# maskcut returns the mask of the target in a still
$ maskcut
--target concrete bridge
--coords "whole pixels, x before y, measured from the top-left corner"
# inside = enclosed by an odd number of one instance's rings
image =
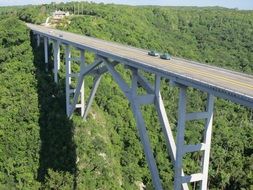
[[[48,64],[48,43],[53,41],[54,69],[54,79],[57,84],[58,80],[58,72],[60,68],[60,44],[66,46],[65,51],[66,79],[66,113],[70,118],[76,109],[81,109],[81,116],[85,119],[89,111],[97,89],[103,74],[109,72],[129,101],[135,118],[137,127],[148,165],[151,173],[153,185],[155,189],[162,189],[161,181],[148,137],[144,119],[140,110],[141,105],[154,104],[157,112],[162,130],[165,136],[168,153],[174,165],[175,174],[174,181],[174,189],[179,190],[183,189],[187,190],[190,183],[199,181],[202,190],[207,190],[208,174],[212,129],[214,101],[216,97],[224,98],[248,107],[253,109],[253,76],[248,75],[215,67],[209,66],[175,57],[170,60],[163,60],[157,57],[149,56],[145,50],[84,36],[30,24],[27,25],[37,37],[37,45],[40,46],[42,38],[44,43],[45,60],[45,64]],[[160,88],[161,78],[165,78],[170,80],[170,84],[180,89],[179,98],[178,122],[176,139],[174,139],[161,95]],[[187,87],[193,87],[208,94],[204,112],[199,112],[187,113],[186,109],[187,99]],[[194,120],[205,120],[203,136],[203,141],[198,144],[184,144],[185,132],[185,122]],[[183,157],[185,154],[202,150],[203,154],[201,161],[201,172],[190,175],[185,175],[183,169]],[[84,99],[84,78],[88,75],[94,75],[94,83],[87,102]],[[124,80],[114,67],[119,64],[123,64],[125,69],[129,69],[132,74],[130,87]],[[93,64],[86,64],[85,57],[85,51],[96,53],[96,57]],[[155,84],[153,85],[138,71],[145,71],[149,73],[155,74]],[[79,61],[80,65],[80,71],[72,74],[71,61]],[[71,46],[80,51],[80,57],[71,57]],[[140,85],[147,93],[144,95],[138,95],[137,90]],[[75,88],[71,90],[71,83],[73,78],[77,78],[78,82]]]

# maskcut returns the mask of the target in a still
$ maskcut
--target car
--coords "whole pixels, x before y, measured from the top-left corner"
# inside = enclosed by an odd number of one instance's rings
[[[159,53],[154,50],[152,50],[148,52],[148,55],[153,56],[159,56]]]
[[[60,33],[59,37],[63,37],[62,33],[61,35]]]
[[[171,55],[169,53],[165,53],[161,55],[160,56],[161,59],[170,60],[171,59]]]

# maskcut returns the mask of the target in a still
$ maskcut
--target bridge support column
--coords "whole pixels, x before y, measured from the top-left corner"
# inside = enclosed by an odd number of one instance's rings
[[[40,45],[40,34],[35,35],[37,36],[37,47],[41,46]]]
[[[48,43],[49,41],[47,37],[44,37],[44,57],[45,63],[46,71],[48,71]]]
[[[80,98],[81,100],[80,99],[81,105],[81,116],[84,117],[85,109],[85,82],[83,78],[83,83],[81,89],[81,93]],[[86,67],[85,56],[85,52],[84,50],[80,50],[80,62],[81,60],[80,68],[84,68]]]
[[[204,154],[201,161],[202,168],[203,178],[201,182],[201,189],[203,190],[207,189],[208,175],[209,164],[210,154],[211,143],[212,131],[213,116],[214,102],[214,96],[210,94],[209,93],[208,97],[206,110],[208,115],[206,119],[204,134],[204,143],[206,147],[205,148]]]
[[[200,181],[201,190],[206,190],[207,188],[208,169],[210,152],[211,140],[212,124],[213,114],[214,96],[208,93],[208,97],[207,104],[205,112],[189,113],[186,112],[186,106],[187,100],[186,102],[187,87],[179,85],[180,87],[179,105],[178,116],[177,136],[176,143],[177,148],[176,151],[175,169],[175,173],[174,190],[180,190],[183,184]],[[185,125],[186,121],[198,120],[203,119],[205,120],[205,128],[203,136],[204,142],[199,144],[191,145],[185,145],[184,143],[185,129]],[[202,158],[201,165],[202,169],[200,173],[193,174],[188,176],[183,176],[182,170],[183,166],[183,156],[187,153],[196,152],[198,151],[204,151]]]
[[[68,118],[70,115],[70,96],[71,92],[70,94],[71,76],[70,78],[71,70],[71,60],[70,62],[71,57],[70,46],[68,45],[66,46],[65,55],[65,59],[66,73],[65,86],[66,84],[65,88],[66,96],[66,111]]]
[[[55,41],[53,42],[54,58],[54,79],[55,83],[58,83],[58,72],[60,68],[60,43],[59,41]]]

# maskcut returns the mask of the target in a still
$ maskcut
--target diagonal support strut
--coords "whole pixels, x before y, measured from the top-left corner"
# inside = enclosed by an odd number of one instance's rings
[[[138,72],[138,81],[145,90],[149,93],[154,93],[155,95],[155,106],[159,119],[162,129],[163,133],[165,136],[166,146],[169,154],[173,163],[173,165],[175,165],[176,155],[176,145],[171,128],[169,122],[166,112],[165,108],[160,91],[160,89],[161,77],[158,75],[156,75],[155,80],[155,90],[145,77],[141,76]],[[184,190],[188,190],[189,189],[187,184],[183,184],[183,188]],[[183,170],[182,173],[184,174]]]
[[[89,95],[87,106],[85,108],[84,114],[82,116],[85,121],[88,114],[90,108],[95,96],[96,92],[101,80],[102,76],[102,74],[99,75],[95,76],[93,86],[91,90],[90,97]]]
[[[159,175],[159,174],[155,160],[151,147],[148,136],[147,131],[143,117],[140,109],[140,105],[137,101],[137,77],[138,79],[137,73],[138,73],[137,69],[132,69],[132,85],[131,89],[124,81],[114,68],[110,63],[106,62],[106,67],[107,65],[108,70],[112,75],[114,79],[117,83],[128,99],[131,105],[131,108],[136,121],[138,130],[140,137],[144,150],[145,156],[148,163],[149,168],[151,172],[152,180],[154,186],[156,190],[161,190],[162,188],[161,181]]]

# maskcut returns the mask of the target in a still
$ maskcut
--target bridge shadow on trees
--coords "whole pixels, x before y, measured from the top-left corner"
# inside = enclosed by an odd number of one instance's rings
[[[68,184],[73,185],[68,189],[76,189],[76,146],[73,137],[74,130],[73,123],[67,117],[65,113],[65,90],[64,81],[60,81],[60,85],[56,85],[53,80],[53,75],[50,71],[52,63],[50,59],[49,68],[49,72],[45,72],[44,55],[43,44],[38,49],[36,46],[36,40],[31,33],[31,44],[33,48],[34,58],[34,64],[36,68],[36,77],[38,85],[38,95],[40,114],[39,120],[40,128],[40,138],[41,142],[40,153],[40,160],[38,172],[38,181],[42,182],[43,186],[50,189],[54,188],[58,189]]]

